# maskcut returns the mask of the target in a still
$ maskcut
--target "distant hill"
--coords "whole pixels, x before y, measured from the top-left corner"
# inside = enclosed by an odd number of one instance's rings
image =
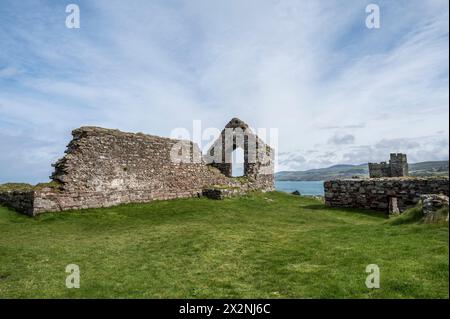
[[[414,176],[448,176],[449,174],[449,162],[448,160],[446,161],[436,161],[424,162],[412,164],[410,166],[410,174]]]
[[[319,181],[333,179],[337,179],[350,178],[354,176],[367,177],[368,175],[368,164],[361,164],[359,165],[335,165],[327,168],[315,169],[304,171],[282,171],[275,174],[276,181]],[[449,176],[449,160],[445,161],[432,161],[409,164],[409,171],[411,176]]]

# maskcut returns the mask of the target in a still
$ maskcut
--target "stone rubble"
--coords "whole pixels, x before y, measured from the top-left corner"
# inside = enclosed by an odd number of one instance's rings
[[[424,216],[424,223],[435,223],[440,221],[444,221],[449,222],[449,210],[448,212],[449,204],[449,197],[444,195],[429,194],[421,195],[422,208]],[[440,213],[444,210],[444,214]]]

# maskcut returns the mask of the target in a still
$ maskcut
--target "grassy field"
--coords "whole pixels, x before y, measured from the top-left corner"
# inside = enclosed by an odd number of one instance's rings
[[[246,197],[219,201],[200,199],[174,200],[65,213],[47,214],[33,219],[0,207],[0,298],[85,298],[96,297],[149,298],[403,298],[449,298],[448,225],[427,225],[402,219],[396,222],[388,221],[380,214],[328,208],[315,200],[276,192],[268,194],[253,194]],[[81,288],[68,290],[65,285],[65,266],[73,263],[79,265],[81,270]],[[378,264],[381,272],[381,289],[368,289],[365,285],[366,274],[365,269],[368,264]]]

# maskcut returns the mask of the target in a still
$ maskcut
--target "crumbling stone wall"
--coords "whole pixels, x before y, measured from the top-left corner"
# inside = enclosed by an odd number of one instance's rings
[[[196,163],[193,158],[195,152],[192,151],[185,155],[185,162],[173,163],[171,156],[172,150],[177,149],[176,145],[183,141],[173,139],[141,134],[124,133],[117,130],[112,130],[94,127],[84,127],[73,131],[73,139],[68,146],[67,155],[55,164],[55,171],[51,179],[62,184],[62,190],[70,192],[82,192],[103,193],[114,192],[118,194],[122,192],[129,194],[124,196],[131,196],[144,192],[154,198],[176,197],[180,194],[186,195],[195,193],[204,185],[211,183],[227,184],[231,182],[218,172],[208,168],[200,158]],[[192,150],[199,152],[197,145],[189,141],[184,141]]]
[[[409,175],[408,168],[407,158],[406,154],[396,153],[391,153],[389,163],[384,162],[378,163],[368,163],[369,169],[369,175],[371,178],[392,177],[403,177]]]
[[[448,223],[449,219],[449,197],[444,195],[429,194],[421,195],[422,209],[424,216],[424,223],[438,223],[444,221]]]
[[[0,191],[0,203],[1,203],[14,209],[29,215],[33,215],[34,203],[34,191],[14,190],[10,190],[6,191]]]
[[[257,174],[251,176],[247,179],[238,179],[229,177],[205,161],[197,145],[190,141],[184,141],[142,134],[125,133],[120,131],[95,127],[83,127],[72,131],[73,139],[68,146],[64,157],[54,164],[55,170],[51,177],[55,184],[51,187],[46,187],[24,194],[10,194],[0,193],[0,202],[30,215],[46,212],[88,208],[107,207],[124,203],[143,202],[198,196],[202,195],[204,189],[219,186],[223,189],[238,189],[240,193],[254,190],[269,191],[274,189],[274,181],[273,172],[264,176]],[[176,153],[178,161],[173,160],[174,151]]]
[[[400,211],[404,211],[408,207],[416,205],[420,200],[421,194],[442,194],[448,196],[449,192],[449,181],[447,177],[431,178],[385,178],[332,180],[324,182],[325,196],[325,201],[326,205],[334,207],[348,207],[383,211],[387,212],[392,198],[396,198],[397,205]]]
[[[385,162],[380,162],[382,163],[368,163],[369,169],[369,174],[370,178],[390,177],[391,174],[390,165]]]
[[[238,148],[242,149],[244,153],[244,176],[255,181],[259,180],[263,182],[266,177],[270,176],[274,169],[274,150],[263,142],[249,127],[245,122],[237,118],[233,118],[225,127],[222,131],[220,136],[208,151],[205,157],[208,163],[217,168],[226,176],[232,177],[232,152]]]
[[[390,167],[391,177],[399,177],[408,176],[409,174],[409,170],[407,160],[407,156],[406,154],[396,153],[391,153],[390,156],[390,162],[389,160]]]

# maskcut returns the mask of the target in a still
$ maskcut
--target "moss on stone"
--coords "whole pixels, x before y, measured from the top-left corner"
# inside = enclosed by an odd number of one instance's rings
[[[55,181],[51,181],[51,182],[44,183],[40,183],[33,187],[33,190],[38,191],[36,190],[41,190],[45,188],[49,188],[56,189],[60,188],[63,185],[59,182]]]
[[[220,174],[222,174],[220,170],[216,167],[212,166],[213,165],[209,164],[206,166],[210,171]]]
[[[232,186],[226,185],[212,185],[208,187],[206,187],[210,189],[223,190],[228,190],[239,189],[239,187]]]
[[[47,188],[58,189],[62,184],[58,182],[54,181],[50,182],[44,183],[40,183],[34,186],[30,184],[24,183],[9,183],[1,184],[0,187],[0,192],[28,192],[41,190],[45,188]]]
[[[249,182],[249,180],[247,176],[239,176],[237,177],[232,177],[232,179],[237,181],[241,184],[245,184]]]
[[[29,184],[23,183],[6,183],[0,185],[0,192],[20,191],[23,192],[27,191],[31,191],[33,190],[33,186]]]

